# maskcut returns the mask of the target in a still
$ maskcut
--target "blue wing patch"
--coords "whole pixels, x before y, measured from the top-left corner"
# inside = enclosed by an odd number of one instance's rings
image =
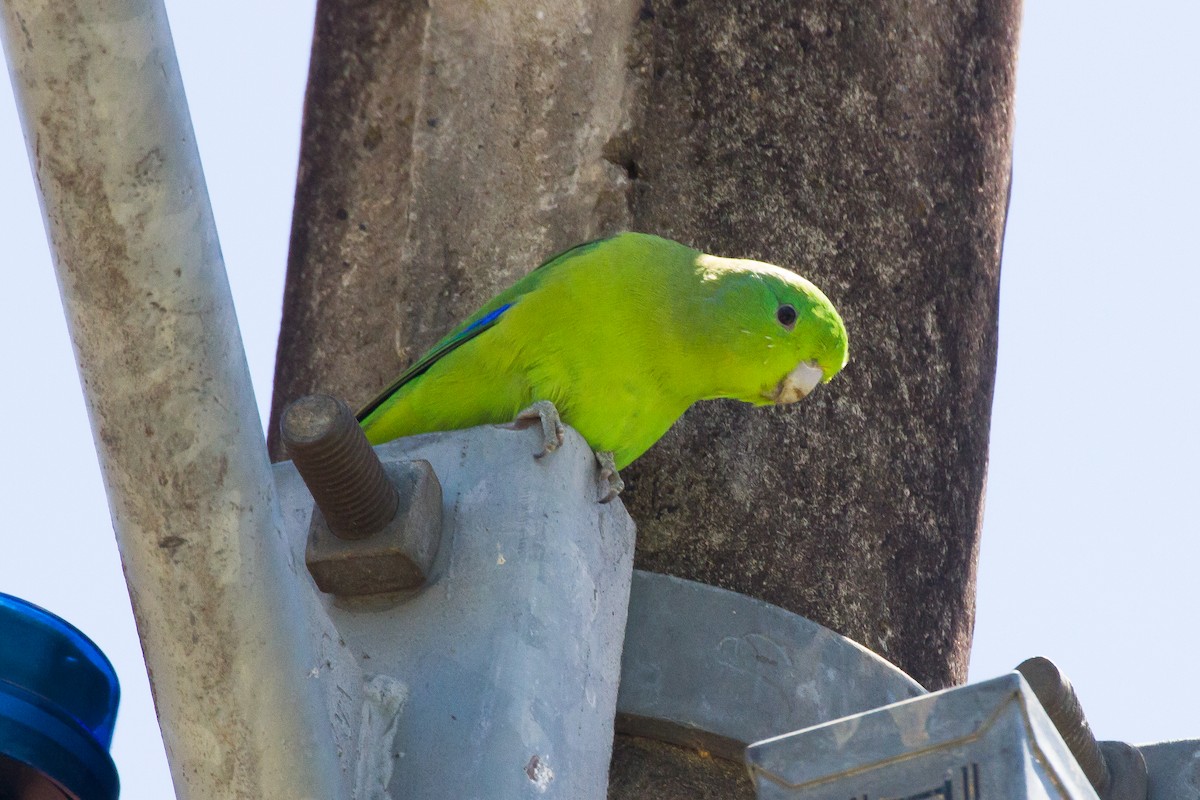
[[[498,319],[512,304],[508,303],[494,310],[483,317],[470,324],[459,336],[467,336],[478,328],[488,327]]]
[[[357,412],[356,419],[361,423],[402,387],[425,373],[438,361],[459,347],[495,325],[504,312],[513,305],[509,303],[495,309],[472,323],[457,334],[443,342],[414,363],[376,397]]]

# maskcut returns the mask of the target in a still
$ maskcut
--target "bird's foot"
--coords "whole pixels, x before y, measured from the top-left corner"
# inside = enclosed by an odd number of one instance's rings
[[[512,424],[513,429],[522,430],[531,427],[536,421],[540,423],[543,440],[541,450],[534,453],[534,458],[541,458],[554,451],[562,444],[565,431],[559,413],[553,403],[547,400],[542,400],[534,403],[518,413]]]
[[[614,455],[612,451],[596,451],[595,456],[600,468],[598,479],[599,495],[599,502],[602,504],[610,502],[617,497],[624,488],[625,484],[615,466]]]

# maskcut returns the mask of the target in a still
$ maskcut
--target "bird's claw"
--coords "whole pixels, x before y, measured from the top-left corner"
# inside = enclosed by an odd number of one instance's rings
[[[512,424],[513,429],[522,430],[531,427],[535,421],[540,423],[542,435],[542,449],[532,455],[536,458],[541,458],[556,450],[563,442],[565,431],[559,414],[552,401],[542,400],[534,403],[518,413]]]
[[[598,479],[599,495],[599,503],[604,504],[610,502],[616,498],[624,488],[624,482],[615,466],[614,455],[612,451],[596,451],[595,456],[600,468]]]
[[[534,403],[517,414],[512,424],[512,429],[521,430],[540,424],[543,442],[541,450],[534,453],[534,458],[541,458],[558,449],[563,443],[565,430],[558,411],[552,402],[544,400]],[[615,465],[614,453],[610,451],[596,451],[595,456],[599,466],[598,485],[600,503],[608,503],[615,499],[623,489],[625,485]]]

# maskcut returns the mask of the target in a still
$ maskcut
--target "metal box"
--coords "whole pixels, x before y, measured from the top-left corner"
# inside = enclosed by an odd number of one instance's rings
[[[926,695],[755,743],[746,749],[746,760],[761,800],[1041,800],[1045,798],[1098,799],[1096,794],[1021,674],[1014,672],[989,681]]]

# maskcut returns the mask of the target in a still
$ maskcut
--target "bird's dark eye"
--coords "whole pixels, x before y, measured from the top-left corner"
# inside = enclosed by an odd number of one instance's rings
[[[789,330],[794,326],[797,318],[797,313],[794,307],[789,304],[784,304],[777,309],[776,316],[779,323]]]

